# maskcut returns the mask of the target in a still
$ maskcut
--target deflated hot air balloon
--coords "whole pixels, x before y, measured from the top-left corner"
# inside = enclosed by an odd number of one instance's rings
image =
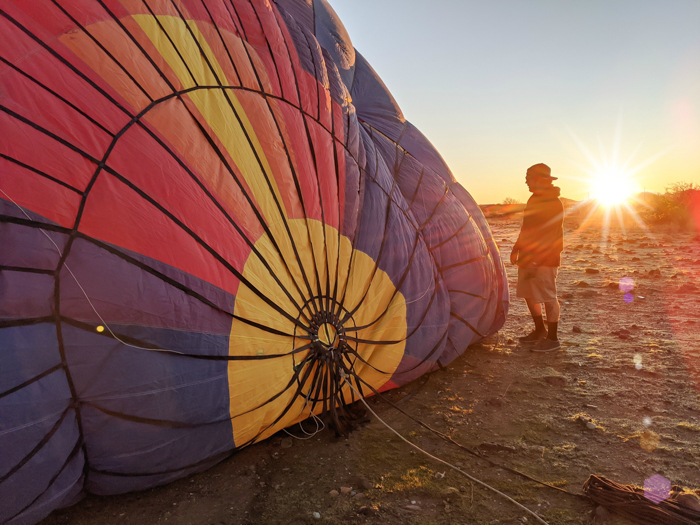
[[[369,64],[355,51],[342,24],[325,0],[2,0],[0,18],[0,523],[33,523],[85,493],[113,494],[155,486],[209,467],[233,451],[322,412],[341,423],[344,407],[362,396],[396,387],[456,358],[471,343],[497,331],[504,322],[509,296],[503,266],[482,213],[423,135],[405,119],[392,96]]]

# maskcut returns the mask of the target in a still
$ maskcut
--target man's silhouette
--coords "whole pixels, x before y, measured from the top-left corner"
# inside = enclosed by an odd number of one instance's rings
[[[536,164],[526,171],[526,183],[532,195],[526,205],[521,231],[510,257],[511,263],[518,265],[517,297],[525,299],[535,324],[535,329],[529,334],[518,339],[523,344],[533,345],[532,350],[538,352],[550,352],[560,348],[557,332],[560,310],[556,287],[556,280],[563,250],[563,225],[564,209],[559,197],[561,189],[551,184],[557,177],[552,177],[550,168],[544,164]],[[547,316],[547,330],[543,320],[541,303],[544,303]]]

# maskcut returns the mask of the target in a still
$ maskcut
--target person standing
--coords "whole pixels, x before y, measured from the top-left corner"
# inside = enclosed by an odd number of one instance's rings
[[[526,204],[521,231],[510,255],[511,264],[518,264],[518,278],[515,296],[525,299],[535,325],[534,330],[527,335],[519,338],[521,344],[532,345],[531,350],[535,352],[551,352],[561,348],[557,332],[560,313],[560,308],[557,296],[556,282],[563,249],[563,229],[564,209],[560,198],[560,189],[551,183],[558,178],[551,176],[551,169],[546,165],[541,163],[531,166],[526,173],[526,183],[532,195]],[[541,303],[544,303],[547,317],[547,327],[545,328],[542,311]]]

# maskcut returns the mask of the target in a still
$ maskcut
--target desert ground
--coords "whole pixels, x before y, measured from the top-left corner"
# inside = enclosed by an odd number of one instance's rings
[[[513,298],[506,326],[496,335],[470,348],[450,366],[385,395],[402,409],[460,443],[479,451],[486,458],[572,492],[578,492],[590,474],[603,475],[620,483],[644,486],[645,480],[657,474],[686,489],[700,489],[700,366],[699,309],[700,239],[692,232],[613,229],[605,236],[599,228],[579,230],[576,218],[566,221],[564,262],[559,275],[559,294],[562,305],[560,335],[562,350],[553,354],[534,354],[514,341],[529,331],[531,322],[524,301]],[[152,490],[111,497],[89,496],[73,507],[53,513],[43,522],[47,525],[161,524],[194,525],[245,524],[508,524],[535,523],[536,519],[506,500],[411,448],[370,414],[370,421],[344,439],[327,429],[308,436],[293,428],[294,438],[283,433],[241,451],[207,471]],[[367,401],[378,416],[412,442],[514,498],[551,524],[592,524],[597,505],[524,479],[444,441],[376,397]],[[518,216],[490,218],[496,240],[506,260],[520,227]],[[622,277],[630,277],[634,286],[626,295],[619,287]],[[516,268],[507,264],[513,297]],[[603,519],[612,524],[632,523],[614,515]]]

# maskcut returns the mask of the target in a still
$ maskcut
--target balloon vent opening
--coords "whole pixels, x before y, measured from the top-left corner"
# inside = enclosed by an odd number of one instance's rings
[[[355,404],[359,400],[352,390],[346,385],[345,381],[351,381],[354,387],[362,392],[362,383],[354,368],[358,360],[362,361],[357,348],[357,329],[351,313],[339,305],[328,304],[328,309],[323,308],[330,298],[315,298],[316,312],[308,316],[309,352],[297,366],[299,380],[301,384],[300,393],[305,399],[313,414],[320,414],[321,419],[339,435],[346,436],[360,424],[368,421],[365,408]]]

